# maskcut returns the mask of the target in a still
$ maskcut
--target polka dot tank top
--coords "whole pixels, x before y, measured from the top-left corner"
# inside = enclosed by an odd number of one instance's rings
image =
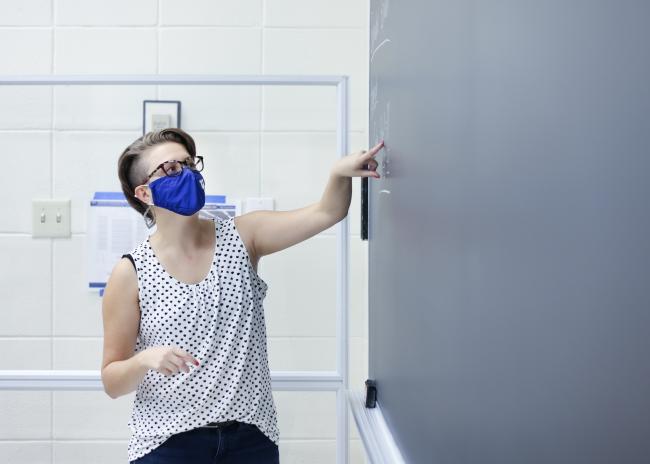
[[[256,425],[269,439],[278,444],[279,434],[268,363],[263,303],[268,285],[254,270],[247,251],[232,217],[227,219],[214,219],[216,242],[215,254],[209,274],[198,284],[183,283],[166,272],[153,251],[148,238],[129,253],[136,268],[141,316],[140,327],[135,349],[136,353],[152,346],[173,345],[180,347],[199,360],[199,367],[188,364],[189,372],[180,371],[168,377],[154,369],[149,370],[137,388],[130,419],[127,424],[132,432],[128,447],[128,459],[132,461],[150,452],[174,434],[215,422],[234,420]]]

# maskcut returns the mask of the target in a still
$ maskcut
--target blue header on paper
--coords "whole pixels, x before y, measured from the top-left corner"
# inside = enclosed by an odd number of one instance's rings
[[[92,200],[126,200],[125,196],[124,196],[123,192],[95,192]]]

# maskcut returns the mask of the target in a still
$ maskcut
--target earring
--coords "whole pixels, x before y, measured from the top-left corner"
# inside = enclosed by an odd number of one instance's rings
[[[145,224],[147,228],[151,229],[155,223],[155,217],[151,208],[152,205],[148,205],[146,209],[143,214]]]

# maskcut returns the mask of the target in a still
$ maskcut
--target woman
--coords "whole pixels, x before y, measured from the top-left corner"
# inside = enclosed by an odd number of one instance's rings
[[[351,176],[378,176],[374,157],[382,145],[341,158],[334,164],[324,195],[317,203],[293,211],[256,211],[228,219],[201,219],[198,213],[205,201],[202,157],[197,155],[193,138],[181,129],[171,128],[145,134],[127,147],[119,158],[118,171],[123,191],[130,205],[142,214],[148,227],[157,226],[156,231],[115,264],[106,286],[103,299],[104,344],[102,380],[106,392],[112,399],[136,391],[131,419],[128,424],[132,431],[127,453],[131,463],[277,463],[279,435],[266,349],[266,330],[262,303],[268,286],[257,273],[257,263],[261,257],[292,246],[334,225],[347,215],[351,194]]]

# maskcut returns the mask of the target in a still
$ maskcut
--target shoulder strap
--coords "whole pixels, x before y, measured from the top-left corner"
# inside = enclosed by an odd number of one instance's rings
[[[129,255],[128,253],[122,255],[122,258],[126,258],[125,257],[129,259],[133,265],[134,269],[138,270],[137,269],[133,258],[130,253]]]

